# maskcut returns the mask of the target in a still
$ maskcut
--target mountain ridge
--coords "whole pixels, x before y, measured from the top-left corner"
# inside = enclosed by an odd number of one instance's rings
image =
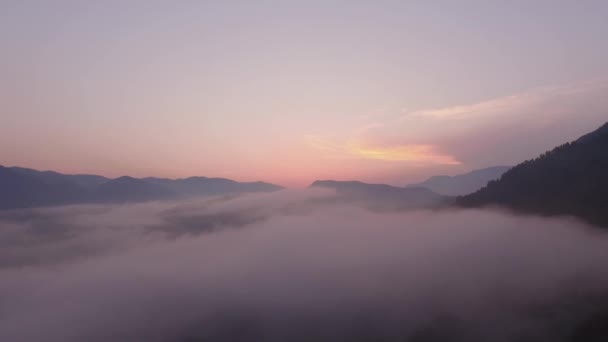
[[[335,190],[337,198],[353,201],[366,202],[373,207],[390,209],[429,208],[438,207],[449,201],[450,197],[440,195],[426,188],[418,187],[406,188],[393,186],[385,184],[375,184],[358,181],[315,180],[308,188],[323,188]]]
[[[456,198],[455,205],[463,207],[480,207],[492,205],[505,207],[518,211],[546,215],[569,215],[578,217],[593,224],[608,227],[608,201],[605,196],[608,192],[608,122],[597,129],[571,142],[566,143],[542,154],[537,158],[525,161],[515,166],[504,174],[499,180],[491,181],[483,188],[471,194]]]
[[[124,176],[111,179],[102,176],[86,174],[64,174],[50,170],[40,171],[34,169],[19,167],[6,167],[0,165],[0,198],[0,209],[12,209],[61,205],[69,204],[142,202],[156,200],[178,199],[184,197],[205,196],[240,193],[277,191],[284,188],[274,184],[262,182],[240,182],[223,178],[194,177],[175,179],[150,177],[146,178],[136,178],[129,176]]]

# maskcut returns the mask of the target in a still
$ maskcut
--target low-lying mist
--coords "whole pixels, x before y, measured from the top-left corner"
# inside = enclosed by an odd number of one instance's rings
[[[551,219],[529,216],[513,216],[499,211],[461,210],[382,211],[334,200],[330,193],[319,191],[284,192],[173,202],[105,206],[80,206],[0,212],[0,341],[9,341],[475,341],[574,341],[590,317],[605,310],[608,297],[608,236],[573,219]]]

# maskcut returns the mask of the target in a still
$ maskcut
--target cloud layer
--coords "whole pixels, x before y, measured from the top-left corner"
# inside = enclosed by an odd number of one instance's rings
[[[117,206],[81,206],[8,212],[0,214],[0,304],[0,340],[13,341],[300,341],[402,341],[407,338],[422,341],[489,341],[538,340],[567,341],[583,320],[598,310],[608,284],[608,237],[574,220],[514,216],[494,211],[371,211],[358,206],[334,201],[328,193],[315,191],[249,195],[243,197]]]

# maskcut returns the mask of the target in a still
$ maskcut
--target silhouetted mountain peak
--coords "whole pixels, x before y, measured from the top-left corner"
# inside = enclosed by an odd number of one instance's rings
[[[204,182],[225,183],[238,183],[236,181],[224,178],[210,177],[195,176],[187,178],[183,179],[179,179],[182,181],[197,182]]]
[[[137,181],[141,181],[141,180],[128,176],[123,176],[116,178],[111,181],[120,182],[126,182]]]
[[[357,186],[367,184],[359,181],[347,181],[325,180],[316,180],[308,187],[323,187],[344,186]]]

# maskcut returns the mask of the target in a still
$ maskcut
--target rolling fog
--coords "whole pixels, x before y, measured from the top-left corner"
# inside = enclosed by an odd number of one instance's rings
[[[566,341],[589,316],[605,307],[603,290],[608,287],[608,236],[569,218],[550,219],[486,210],[397,211],[371,210],[366,205],[337,202],[328,192],[312,190],[194,200],[185,202],[161,202],[115,206],[78,206],[5,212],[0,214],[0,341],[447,341]]]

